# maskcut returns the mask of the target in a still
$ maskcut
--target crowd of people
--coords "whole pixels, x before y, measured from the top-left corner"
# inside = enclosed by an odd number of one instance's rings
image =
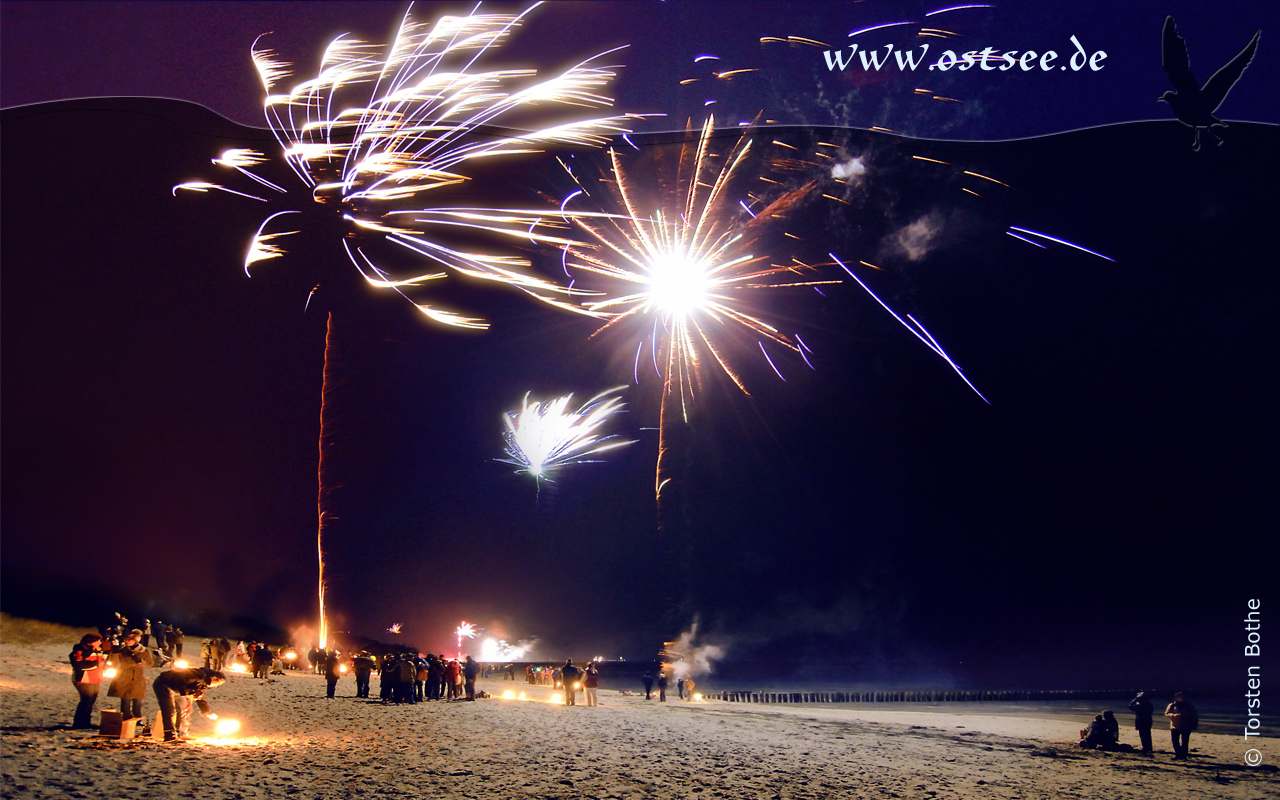
[[[1191,733],[1198,728],[1199,722],[1198,712],[1183,692],[1177,692],[1163,714],[1169,721],[1172,745],[1175,760],[1185,760],[1189,757]],[[1120,728],[1118,722],[1111,711],[1107,710],[1096,715],[1091,723],[1081,731],[1080,746],[1091,749],[1114,750],[1133,750],[1132,746],[1120,742]],[[1127,707],[1134,713],[1134,726],[1139,738],[1140,746],[1139,752],[1145,755],[1154,755],[1154,749],[1151,732],[1154,725],[1154,709],[1149,692],[1139,691]]]
[[[144,629],[134,628],[117,632],[109,638],[97,633],[85,634],[68,655],[72,668],[72,679],[79,697],[72,724],[73,729],[93,728],[92,717],[103,681],[108,681],[108,696],[120,699],[120,716],[122,724],[133,725],[142,720],[142,710],[147,688],[146,669],[172,660],[163,661],[147,645]],[[152,688],[158,703],[164,741],[174,742],[186,737],[189,727],[192,702],[196,703],[202,714],[212,719],[216,719],[204,696],[205,691],[220,685],[227,679],[223,673],[206,667],[180,667],[175,665],[152,680]]]
[[[370,679],[375,672],[379,675],[380,691],[379,700],[385,704],[409,704],[435,700],[462,700],[473,701],[477,698],[476,681],[481,673],[481,665],[470,655],[461,660],[448,658],[442,654],[422,654],[407,652],[390,652],[378,657],[362,649],[350,659],[350,670],[355,676],[357,698],[370,698]],[[326,697],[336,697],[337,683],[348,670],[347,661],[338,650],[318,650],[309,655],[326,678],[327,688]]]
[[[167,668],[151,681],[151,690],[156,698],[165,741],[179,741],[187,735],[193,704],[206,716],[216,720],[203,694],[226,682],[226,671],[247,672],[265,684],[273,674],[282,674],[293,649],[285,647],[274,648],[255,640],[241,640],[234,645],[226,636],[203,639],[197,664],[184,657],[185,635],[180,626],[145,619],[140,627],[130,628],[128,618],[117,611],[113,620],[93,633],[85,634],[69,653],[73,682],[79,698],[71,726],[76,729],[93,728],[92,717],[104,681],[107,685],[107,697],[120,699],[121,724],[140,724],[144,733],[148,726],[142,710],[148,687],[146,669]]]
[[[120,699],[121,720],[140,720],[147,687],[146,668],[172,666],[152,681],[166,741],[177,741],[187,735],[193,702],[207,716],[216,720],[203,694],[227,681],[224,668],[246,670],[263,683],[289,666],[297,668],[296,651],[286,647],[274,648],[256,640],[240,641],[234,647],[226,637],[204,639],[199,653],[204,666],[192,666],[182,659],[184,635],[180,627],[146,620],[141,628],[128,628],[128,619],[117,612],[115,622],[83,636],[69,654],[73,683],[80,697],[73,716],[73,729],[89,728],[103,681],[108,681],[108,697]],[[410,704],[436,700],[476,700],[476,679],[488,670],[470,656],[453,660],[444,655],[392,652],[376,656],[364,649],[348,658],[337,649],[312,648],[307,654],[308,669],[326,677],[326,696],[334,699],[339,681],[349,670],[355,676],[356,698],[370,699],[370,679],[376,671],[380,684],[380,703]],[[565,705],[575,705],[580,691],[589,707],[598,705],[599,670],[594,661],[580,668],[569,658],[562,666],[525,666],[526,683],[562,690]],[[1175,760],[1189,758],[1191,733],[1199,727],[1198,711],[1183,692],[1177,692],[1166,708]],[[1100,712],[1081,732],[1080,747],[1107,750],[1133,750],[1132,746],[1120,742],[1120,724],[1110,710]],[[1154,708],[1149,691],[1139,691],[1129,704],[1142,754],[1153,755]],[[670,679],[669,670],[661,666],[642,677],[646,700],[652,699],[655,687],[659,702],[665,702]],[[679,698],[693,699],[694,680],[683,674],[676,681]],[[514,680],[515,668],[511,665],[502,668],[504,678]]]
[[[142,708],[148,685],[146,669],[167,668],[151,681],[166,741],[178,741],[187,736],[193,704],[205,715],[216,720],[205,698],[205,692],[226,682],[226,671],[249,672],[263,684],[287,667],[298,667],[297,651],[247,639],[234,644],[224,636],[203,639],[199,654],[202,667],[183,660],[183,634],[180,627],[145,621],[142,628],[128,628],[128,619],[117,613],[115,622],[83,637],[69,654],[73,683],[79,696],[72,727],[78,729],[98,727],[91,722],[102,684],[107,682],[107,696],[120,699],[120,720],[146,726]],[[306,653],[305,668],[326,678],[326,698],[336,698],[339,681],[349,672],[355,677],[356,698],[370,699],[370,680],[376,672],[380,685],[379,701],[385,704],[408,704],[439,700],[473,701],[486,695],[477,691],[476,680],[494,667],[480,664],[471,656],[452,659],[442,654],[391,652],[376,656],[364,649],[349,657],[337,649],[313,648]],[[598,705],[599,670],[593,661],[582,669],[568,659],[561,667],[526,666],[525,671],[529,684],[551,686],[562,691],[566,705],[575,705],[580,691],[588,707]],[[501,667],[504,677],[514,680],[515,667]]]

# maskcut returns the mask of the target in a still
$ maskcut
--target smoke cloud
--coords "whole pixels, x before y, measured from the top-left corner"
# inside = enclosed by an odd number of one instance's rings
[[[853,179],[859,179],[867,172],[867,167],[860,157],[856,157],[843,162],[838,163],[833,166],[831,171],[832,177],[840,180]]]
[[[935,211],[919,218],[888,237],[887,248],[891,254],[904,256],[911,261],[918,262],[938,247],[940,243],[940,235],[944,226],[942,215]]]
[[[522,640],[512,644],[500,639],[486,638],[481,644],[480,660],[484,662],[521,661],[533,659],[533,652],[538,639]]]
[[[672,664],[673,672],[677,678],[701,676],[712,673],[716,662],[724,658],[728,650],[728,642],[716,643],[698,639],[699,621],[695,619],[688,630],[684,632],[666,647],[666,654]]]

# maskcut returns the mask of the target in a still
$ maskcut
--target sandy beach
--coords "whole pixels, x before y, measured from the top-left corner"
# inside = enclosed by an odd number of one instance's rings
[[[294,671],[265,684],[241,674],[208,694],[215,713],[243,724],[233,738],[216,738],[211,723],[196,715],[190,740],[174,744],[110,740],[69,726],[76,700],[66,656],[73,642],[13,644],[0,640],[0,776],[3,798],[197,797],[202,798],[382,798],[422,796],[469,798],[936,798],[1253,798],[1280,797],[1275,740],[1261,740],[1262,767],[1243,767],[1244,737],[1195,734],[1189,763],[1173,762],[1166,731],[1155,730],[1156,756],[1088,751],[1075,747],[1078,722],[983,715],[978,706],[955,713],[652,700],[603,689],[597,708],[553,704],[551,689],[492,678],[478,684],[494,698],[397,706],[356,698],[353,678],[340,681],[337,698],[327,699],[322,677]],[[154,718],[157,701],[149,693],[143,715]],[[104,689],[97,708],[119,708]],[[506,690],[525,693],[525,700],[500,698]],[[1122,741],[1137,744],[1136,733],[1123,729]]]

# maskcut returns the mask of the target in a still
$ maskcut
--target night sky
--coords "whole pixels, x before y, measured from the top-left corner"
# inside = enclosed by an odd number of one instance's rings
[[[697,618],[699,644],[725,647],[721,670],[763,663],[823,681],[1035,686],[1235,686],[1241,673],[1245,603],[1273,584],[1277,431],[1275,189],[1280,183],[1275,12],[1262,3],[1201,10],[1197,4],[1022,4],[923,16],[943,4],[672,3],[554,3],[535,11],[504,56],[548,68],[618,46],[617,110],[666,114],[636,124],[634,159],[670,150],[687,117],[713,112],[729,127],[760,114],[799,147],[826,140],[867,169],[839,202],[810,202],[789,223],[801,259],[878,265],[858,273],[896,311],[920,319],[990,403],[986,403],[855,283],[780,293],[762,313],[809,345],[814,369],[774,351],[781,382],[752,340],[728,353],[751,395],[711,372],[688,425],[672,429],[674,485],[659,511],[652,496],[660,386],[651,366],[633,386],[634,339],[590,335],[599,324],[507,291],[451,279],[439,297],[493,320],[485,334],[434,327],[400,297],[363,286],[324,218],[310,218],[285,255],[244,275],[242,258],[266,205],[223,193],[171,195],[175,183],[212,178],[246,189],[208,162],[229,146],[279,151],[260,119],[261,88],[247,52],[258,33],[304,73],[331,37],[348,29],[378,41],[396,25],[400,3],[3,3],[3,314],[2,600],[6,612],[86,624],[123,613],[182,622],[190,632],[289,630],[314,621],[317,436],[327,317],[335,319],[333,427],[338,524],[326,544],[331,626],[350,635],[387,639],[392,622],[419,648],[449,652],[460,619],[510,641],[538,639],[538,657],[648,657]],[[628,383],[618,433],[637,443],[540,487],[502,462],[502,416],[524,396],[588,395]],[[827,71],[821,48],[760,43],[761,36],[804,36],[847,49],[849,31],[904,19],[918,24],[870,33],[869,46],[1070,50],[1069,36],[1109,55],[1102,71],[915,75]],[[1258,54],[1222,107],[1225,144],[1192,151],[1192,135],[1156,98],[1169,87],[1160,65],[1160,25],[1174,14],[1201,81],[1263,28]],[[481,198],[524,206],[571,191],[556,154],[587,173],[605,165],[601,151],[565,150],[519,159],[479,177]],[[1054,235],[1114,260],[1043,240],[1043,249],[1006,235],[1010,225]],[[742,67],[759,71],[681,86],[679,80]],[[540,270],[556,274],[557,252],[529,250]],[[294,178],[276,159],[260,172],[283,185]],[[935,24],[957,39],[917,39],[914,32]],[[418,17],[464,7],[421,2]]]

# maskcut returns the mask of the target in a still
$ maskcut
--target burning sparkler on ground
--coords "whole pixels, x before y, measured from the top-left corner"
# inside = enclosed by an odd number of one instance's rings
[[[450,193],[474,178],[474,169],[496,157],[529,153],[549,145],[603,145],[607,136],[624,130],[625,116],[592,117],[587,111],[612,104],[600,91],[614,78],[613,67],[599,64],[603,53],[543,78],[532,69],[486,67],[490,54],[504,44],[536,4],[519,14],[481,13],[441,17],[433,23],[420,22],[407,11],[394,38],[386,44],[366,43],[344,34],[331,42],[315,75],[282,92],[279,88],[291,75],[290,66],[256,41],[251,55],[267,92],[264,114],[283,151],[283,160],[301,184],[301,195],[250,171],[268,160],[262,152],[238,148],[227,150],[213,162],[252,182],[247,192],[200,180],[173,187],[198,192],[218,190],[264,202],[270,197],[293,204],[266,217],[249,243],[244,269],[283,255],[285,238],[300,231],[276,227],[305,208],[333,208],[328,222],[346,257],[368,284],[407,296],[419,287],[455,274],[516,287],[542,301],[565,307],[561,286],[534,273],[525,258],[473,246],[476,239],[563,246],[567,242],[555,232],[563,217],[529,209],[463,207],[449,203]],[[318,564],[319,642],[327,646],[323,541],[327,524],[332,520],[325,471],[325,408],[332,383],[328,367],[334,333],[332,313],[326,333],[326,367],[322,391],[317,544]],[[382,241],[432,262],[432,269],[407,276],[395,276],[375,252]],[[442,325],[473,329],[488,327],[483,319],[413,299],[415,306],[431,320]]]
[[[616,394],[626,388],[618,386],[597,394],[575,410],[568,409],[574,395],[570,394],[548,401],[531,401],[529,392],[523,399],[521,409],[504,414],[507,459],[497,460],[520,467],[516,472],[530,474],[540,483],[544,479],[551,482],[561,469],[568,465],[601,461],[595,457],[607,451],[633,444],[634,440],[619,441],[616,435],[600,435],[599,430],[614,415],[624,410],[625,405]]]

